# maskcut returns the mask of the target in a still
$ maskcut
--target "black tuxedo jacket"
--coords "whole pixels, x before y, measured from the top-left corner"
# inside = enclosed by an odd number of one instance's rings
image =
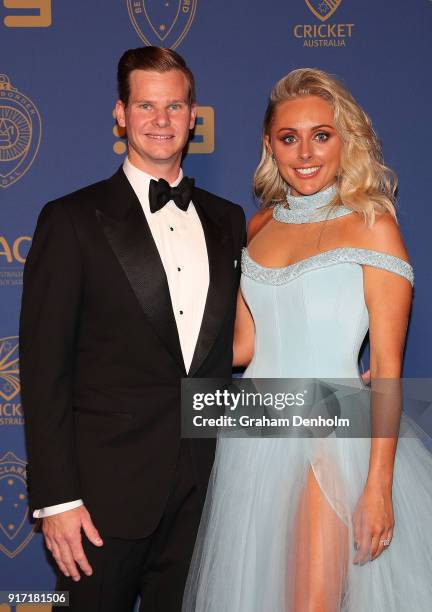
[[[41,213],[24,271],[24,286],[20,325],[20,358],[22,397],[25,414],[30,507],[40,508],[82,498],[99,530],[106,536],[136,538],[148,536],[158,524],[171,488],[180,442],[180,380],[186,375],[165,272],[141,206],[121,168],[114,176],[46,205]],[[193,200],[203,227],[209,259],[210,283],[203,319],[189,374],[196,377],[223,377],[231,375],[233,326],[240,269],[241,249],[245,240],[245,222],[242,208],[197,188],[193,192]],[[192,440],[184,442],[189,446],[197,486],[204,497],[214,454],[214,441]]]

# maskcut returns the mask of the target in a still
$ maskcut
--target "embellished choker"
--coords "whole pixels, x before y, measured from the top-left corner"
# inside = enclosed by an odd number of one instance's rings
[[[293,196],[289,190],[286,197],[289,208],[282,203],[276,204],[273,210],[273,218],[279,222],[297,224],[320,222],[335,219],[354,212],[342,205],[337,205],[329,208],[327,206],[335,196],[337,192],[336,186],[332,185],[326,189],[318,192],[312,195],[304,196]]]

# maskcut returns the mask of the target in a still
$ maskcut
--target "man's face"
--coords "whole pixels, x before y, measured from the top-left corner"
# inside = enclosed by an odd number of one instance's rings
[[[129,148],[128,152],[130,161],[139,168],[159,178],[165,171],[180,165],[182,152],[189,138],[189,131],[195,126],[196,112],[196,105],[190,105],[188,100],[189,88],[185,75],[180,70],[173,70],[163,73],[141,70],[134,70],[129,74],[130,94],[127,106],[118,100],[116,107],[116,114],[119,125],[126,128]]]

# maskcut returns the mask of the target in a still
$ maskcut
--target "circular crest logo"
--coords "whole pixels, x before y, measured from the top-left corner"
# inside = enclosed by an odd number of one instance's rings
[[[10,558],[16,557],[27,545],[33,537],[35,527],[28,519],[29,512],[26,485],[26,462],[17,457],[13,452],[9,451],[0,459],[0,508],[0,551]]]
[[[183,41],[191,26],[195,16],[198,0],[127,0],[129,15],[133,25],[138,34],[145,44],[151,46],[151,45],[168,47],[174,49]]]
[[[323,22],[330,18],[335,12],[338,8],[342,1],[343,0],[305,0],[307,5],[314,15]]]
[[[2,399],[8,402],[14,399],[20,393],[19,365],[18,344],[18,337],[8,337],[0,339],[0,400]]]
[[[39,149],[41,138],[41,118],[39,112],[32,101],[11,84],[9,77],[4,74],[0,74],[0,187],[6,188],[18,181],[25,174],[32,164]]]

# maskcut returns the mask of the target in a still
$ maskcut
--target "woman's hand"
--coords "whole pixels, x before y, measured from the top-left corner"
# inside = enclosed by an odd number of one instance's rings
[[[393,536],[394,522],[394,517],[391,490],[391,486],[385,486],[381,484],[366,484],[364,491],[357,503],[353,517],[354,545],[357,551],[353,563],[362,565],[377,558],[391,542]]]

